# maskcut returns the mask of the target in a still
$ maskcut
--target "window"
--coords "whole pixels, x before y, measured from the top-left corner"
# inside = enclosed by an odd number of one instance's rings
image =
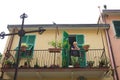
[[[29,58],[27,57],[32,58],[33,54],[34,46],[36,36],[34,35],[26,35],[22,37],[21,43],[26,43],[28,46],[26,51],[25,52],[21,52],[20,55],[21,58]],[[16,55],[17,57],[18,52],[18,51],[17,51]],[[15,50],[18,50],[18,46],[17,48]]]
[[[113,21],[114,26],[117,38],[118,37],[120,37],[120,21]]]

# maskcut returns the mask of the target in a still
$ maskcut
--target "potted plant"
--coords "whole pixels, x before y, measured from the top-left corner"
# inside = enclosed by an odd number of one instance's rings
[[[24,66],[22,67],[29,68],[31,67],[30,62],[31,62],[31,58],[26,58],[28,59],[24,62]]]
[[[61,59],[63,60],[62,63],[62,68],[64,68],[68,67],[67,64],[67,62],[65,58]]]
[[[37,61],[39,60],[36,60],[36,65],[35,63],[34,68],[40,68],[40,66],[39,66]]]
[[[0,61],[2,58],[2,54],[0,52]]]
[[[107,59],[101,59],[99,62],[99,67],[108,67],[109,61],[108,63]]]
[[[5,60],[4,65],[5,68],[9,68],[12,67],[13,62],[9,60]]]
[[[62,47],[62,42],[58,41],[59,42],[55,41],[52,41],[47,43],[53,47],[48,49],[50,53],[51,52],[60,52]]]
[[[93,67],[94,61],[87,61],[88,67]]]
[[[53,64],[51,64],[49,68],[59,68],[59,65]]]
[[[88,51],[88,50],[90,46],[91,45],[85,44],[87,45],[83,45],[83,49],[86,51]]]
[[[27,50],[28,45],[26,43],[22,43],[21,45],[21,49],[20,47],[21,51],[23,51],[23,52]]]

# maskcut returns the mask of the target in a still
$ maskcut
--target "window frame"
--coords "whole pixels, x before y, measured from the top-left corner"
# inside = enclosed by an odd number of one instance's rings
[[[113,29],[114,33],[116,38],[120,38],[120,33],[118,36],[117,34],[116,27],[114,22],[115,22],[119,21],[120,24],[120,21],[120,20],[114,20],[112,21]],[[119,30],[120,30],[120,29],[119,28]]]

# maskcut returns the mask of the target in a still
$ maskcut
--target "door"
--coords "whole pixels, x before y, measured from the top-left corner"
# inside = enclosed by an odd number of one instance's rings
[[[69,65],[71,65],[72,64],[71,59],[71,47],[73,46],[73,42],[76,41],[76,35],[69,35],[69,42],[70,46],[69,57]]]

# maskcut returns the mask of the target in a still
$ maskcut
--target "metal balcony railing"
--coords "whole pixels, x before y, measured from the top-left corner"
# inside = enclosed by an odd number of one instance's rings
[[[49,50],[36,50],[32,51],[28,51],[28,52],[29,53],[24,53],[26,57],[20,57],[19,67],[32,67],[30,68],[35,67],[41,67],[39,68],[46,67],[46,68],[53,67],[58,67],[62,68],[62,50],[59,52],[49,52]],[[85,60],[86,58],[85,63],[86,66],[83,67],[87,67],[85,68],[89,67],[89,63],[92,62],[93,62],[93,64],[92,68],[108,67],[109,65],[109,61],[108,63],[109,58],[107,57],[104,49],[89,49],[88,51],[84,53],[85,55]],[[3,63],[4,63],[3,67],[7,67],[5,65],[9,59],[12,63],[13,64],[15,64],[16,60],[16,57],[15,57],[17,53],[17,51],[15,50],[8,50],[8,53],[6,54],[9,54],[7,58],[4,58]],[[34,54],[32,56],[31,58],[30,56],[29,58],[30,53]],[[70,64],[70,59],[67,61],[69,61]],[[70,58],[70,55],[68,55],[69,57]],[[99,64],[102,63],[102,65]],[[27,54],[28,54],[29,54],[28,56]]]

